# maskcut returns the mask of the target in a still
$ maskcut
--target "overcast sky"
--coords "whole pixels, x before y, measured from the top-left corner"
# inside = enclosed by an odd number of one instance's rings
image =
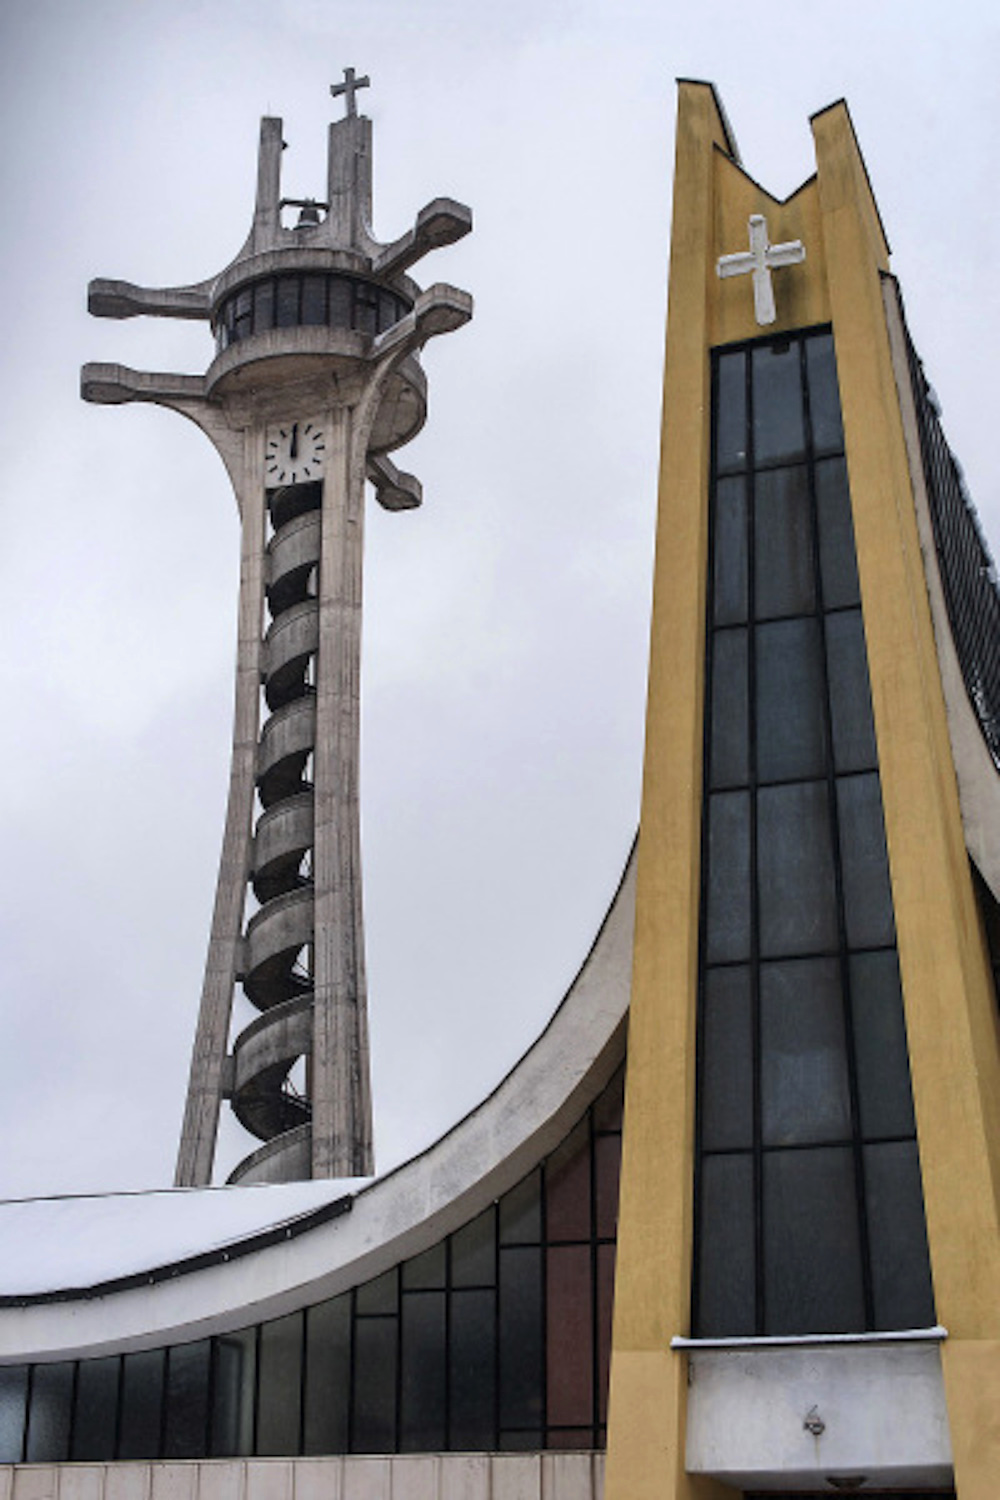
[[[813,171],[808,114],[846,95],[902,278],[910,322],[995,549],[1000,537],[996,388],[988,350],[999,347],[997,188],[1000,24],[986,0],[676,5],[594,0],[143,0],[6,0],[0,11],[3,344],[0,353],[3,774],[0,778],[0,1197],[166,1186],[172,1176],[216,872],[228,768],[238,550],[235,508],[220,461],[196,428],[154,407],[86,407],[78,398],[78,366],[87,359],[201,373],[213,354],[205,325],[89,319],[85,284],[98,275],[173,286],[217,273],[242,243],[252,210],[259,115],[285,119],[284,193],[322,196],[330,85],[349,64],[373,78],[360,104],[375,122],[375,230],[384,241],[403,233],[424,201],[447,194],[473,206],[475,235],[420,264],[421,280],[450,280],[475,294],[475,322],[427,349],[430,421],[397,461],[424,480],[424,509],[397,516],[369,508],[363,678],[363,841],[377,1152],[382,1170],[433,1139],[495,1084],[544,1024],[586,953],[616,885],[637,824],[676,76],[712,78],[723,96],[749,173],[783,197]],[[231,1126],[220,1160],[225,1170],[252,1144]]]

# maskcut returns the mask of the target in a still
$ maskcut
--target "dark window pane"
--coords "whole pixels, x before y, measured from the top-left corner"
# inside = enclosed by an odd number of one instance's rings
[[[504,1247],[500,1255],[499,1308],[499,1335],[500,1425],[505,1428],[526,1427],[540,1422],[543,1408],[542,1253],[538,1247]]]
[[[355,1326],[354,1403],[352,1452],[389,1453],[396,1449],[396,1384],[397,1318],[357,1318]]]
[[[797,466],[759,473],[754,480],[755,534],[755,615],[759,619],[812,612],[815,606],[812,528],[806,467]]]
[[[744,959],[750,955],[750,907],[749,874],[750,857],[749,796],[744,792],[714,793],[709,799],[709,861],[706,929],[708,962],[723,962]]]
[[[613,1243],[597,1246],[597,1326],[599,1419],[603,1424],[606,1420],[611,1348],[614,1278],[616,1247]]]
[[[302,278],[302,315],[301,320],[304,325],[324,325],[327,319],[326,312],[326,279],[323,275],[307,274]]]
[[[522,1429],[502,1432],[500,1434],[499,1447],[500,1451],[538,1451],[544,1446],[543,1435],[539,1429]]]
[[[297,1312],[261,1324],[259,1348],[259,1388],[256,1454],[278,1456],[298,1453],[300,1430],[303,1313]]]
[[[541,1190],[540,1173],[535,1171],[499,1200],[499,1236],[501,1244],[533,1244],[541,1241]]]
[[[378,289],[368,284],[358,282],[355,288],[355,327],[363,333],[374,335],[377,327]]]
[[[451,1278],[453,1286],[493,1286],[496,1282],[496,1210],[491,1208],[482,1214],[451,1236]]]
[[[257,282],[254,288],[253,327],[255,333],[266,331],[274,326],[274,283],[270,280]]]
[[[700,1078],[701,1142],[703,1150],[725,1150],[752,1146],[753,1124],[753,1029],[751,1003],[750,969],[740,966],[708,970],[705,977],[703,998],[701,1074]]]
[[[721,355],[717,362],[716,427],[716,461],[718,469],[744,468],[747,462],[746,447],[746,355],[742,352]]]
[[[423,1253],[402,1264],[402,1290],[445,1288],[446,1283],[446,1242],[442,1241]]]
[[[568,1241],[589,1239],[591,1234],[591,1191],[589,1137],[588,1122],[586,1117],[570,1134],[566,1140],[548,1159],[545,1169],[546,1211],[546,1236],[549,1241]]]
[[[27,1400],[28,1366],[0,1366],[0,1462],[15,1463],[21,1460],[24,1435]]]
[[[299,300],[300,282],[298,277],[284,276],[277,281],[276,323],[278,327],[296,326],[299,322]]]
[[[747,620],[748,554],[746,493],[746,479],[741,477],[718,480],[715,493],[713,548],[713,618],[716,625],[739,624]]]
[[[763,1159],[763,1191],[766,1334],[864,1331],[865,1323],[855,1178],[852,1152],[847,1148],[826,1147],[809,1150],[766,1152]]]
[[[757,701],[757,771],[761,782],[820,776],[826,771],[825,720],[825,692],[818,620],[811,617],[759,625],[755,632]]]
[[[256,1327],[217,1337],[215,1341],[215,1362],[213,1384],[212,1436],[211,1451],[213,1456],[246,1456],[253,1453],[257,1336]]]
[[[699,1186],[700,1199],[697,1302],[698,1310],[696,1337],[752,1335],[755,1331],[753,1163],[750,1154],[729,1156],[708,1156],[702,1159]]]
[[[69,1440],[74,1370],[73,1362],[67,1361],[54,1364],[35,1365],[32,1375],[27,1440],[25,1457],[28,1462],[66,1460],[69,1455]]]
[[[860,599],[851,508],[845,459],[839,458],[816,464],[815,478],[820,544],[821,575],[825,609],[831,609],[859,604]]]
[[[398,300],[392,293],[382,290],[379,293],[378,316],[378,331],[382,332],[391,327],[399,318],[399,305]]]
[[[304,1452],[308,1454],[343,1453],[348,1449],[348,1419],[351,1365],[351,1299],[348,1293],[307,1309],[307,1340],[304,1425]]]
[[[894,924],[878,777],[875,773],[838,779],[837,787],[844,886],[844,903],[848,943],[851,948],[867,948],[894,942]]]
[[[854,609],[828,616],[825,621],[835,769],[841,773],[876,768],[877,759],[863,627],[860,609]]]
[[[115,1458],[116,1427],[120,1360],[117,1355],[104,1358],[79,1361],[74,1410],[71,1459],[106,1460]]]
[[[843,436],[833,337],[831,333],[809,338],[805,344],[813,445],[816,452],[836,451],[843,448]]]
[[[445,1360],[446,1294],[440,1291],[422,1291],[403,1295],[401,1309],[400,1450],[412,1452],[440,1451],[446,1447],[446,1364]]]
[[[838,960],[818,959],[761,965],[761,1069],[762,1135],[764,1146],[816,1143],[850,1138],[851,1122],[842,993]]]
[[[906,1329],[934,1326],[935,1316],[918,1155],[915,1141],[865,1146],[864,1155],[876,1329]]]
[[[762,954],[782,957],[834,949],[838,936],[827,788],[823,783],[812,782],[762,788],[758,794],[758,838],[757,853],[760,911],[760,945]]]
[[[713,787],[746,785],[749,775],[748,752],[748,710],[747,633],[745,629],[718,630],[713,636],[710,765],[710,780]]]
[[[591,1250],[590,1244],[553,1247],[548,1250],[546,1272],[546,1315],[547,1421],[549,1425],[576,1426],[590,1423],[593,1419],[593,1332]]]
[[[398,1270],[394,1267],[379,1277],[358,1287],[356,1293],[356,1310],[359,1315],[389,1314],[398,1310]]]
[[[353,292],[352,282],[345,277],[330,277],[328,290],[329,302],[328,318],[331,326],[341,328],[350,328],[352,324]]]
[[[597,1235],[601,1238],[613,1238],[616,1234],[619,1188],[621,1145],[621,1135],[599,1135],[594,1138],[593,1146],[595,1162],[595,1226]]]
[[[775,344],[754,348],[752,355],[754,461],[756,465],[784,461],[800,456],[804,450],[803,406],[800,379],[800,359],[798,342],[785,346]]]
[[[496,1292],[489,1290],[455,1290],[451,1295],[449,1331],[450,1347],[450,1428],[448,1445],[452,1450],[489,1451],[495,1445],[496,1355]]]
[[[208,1405],[208,1384],[210,1353],[210,1341],[206,1339],[192,1344],[173,1346],[167,1352],[166,1405],[163,1450],[164,1457],[204,1457],[207,1451]]]
[[[595,1102],[593,1108],[593,1121],[595,1131],[620,1131],[622,1126],[625,1068],[621,1066],[603,1092]]]
[[[849,962],[854,1038],[862,1135],[869,1140],[881,1137],[910,1135],[915,1131],[909,1070],[906,1032],[896,951],[887,951],[852,955]]]

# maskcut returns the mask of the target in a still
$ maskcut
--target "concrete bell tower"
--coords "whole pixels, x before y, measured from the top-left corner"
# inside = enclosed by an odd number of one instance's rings
[[[100,278],[89,285],[89,311],[101,317],[163,316],[206,320],[215,335],[217,353],[204,376],[139,372],[112,364],[87,364],[82,371],[82,397],[97,403],[153,402],[189,417],[209,437],[226,465],[239,507],[242,535],[233,749],[225,833],[176,1177],[178,1187],[210,1183],[221,1102],[228,1098],[240,1123],[263,1143],[234,1169],[230,1182],[272,1182],[372,1174],[373,1162],[359,824],[359,692],[365,480],[387,510],[411,509],[422,501],[419,481],[398,471],[387,455],[418,433],[426,416],[426,381],[418,356],[428,338],[461,327],[472,315],[469,294],[441,283],[422,291],[406,272],[426,253],[470,232],[471,211],[450,199],[434,199],[401,238],[382,245],[371,235],[371,121],[356,112],[356,91],[369,83],[349,69],[330,93],[345,96],[346,117],[330,125],[326,200],[281,198],[282,120],[262,119],[255,212],[249,236],[235,259],[217,275],[194,285],[158,290]],[[229,1044],[236,983],[261,1014]],[[282,227],[282,209],[299,209],[296,227]]]

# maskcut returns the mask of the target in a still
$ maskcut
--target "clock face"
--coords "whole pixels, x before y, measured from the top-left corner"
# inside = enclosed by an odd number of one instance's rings
[[[289,485],[317,480],[323,476],[325,439],[322,427],[315,421],[294,421],[275,426],[268,430],[265,449],[265,474],[267,486]]]

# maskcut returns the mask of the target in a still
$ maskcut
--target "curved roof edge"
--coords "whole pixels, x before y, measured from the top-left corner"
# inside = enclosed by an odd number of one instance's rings
[[[311,1212],[287,1225],[281,1236],[251,1236],[214,1253],[87,1288],[17,1298],[17,1305],[0,1306],[0,1362],[95,1355],[191,1340],[282,1314],[347,1290],[430,1246],[465,1223],[512,1186],[557,1145],[608,1081],[624,1055],[626,1020],[630,993],[635,892],[635,846],[591,950],[549,1024],[497,1088],[477,1107],[426,1150],[357,1193],[348,1213]]]

